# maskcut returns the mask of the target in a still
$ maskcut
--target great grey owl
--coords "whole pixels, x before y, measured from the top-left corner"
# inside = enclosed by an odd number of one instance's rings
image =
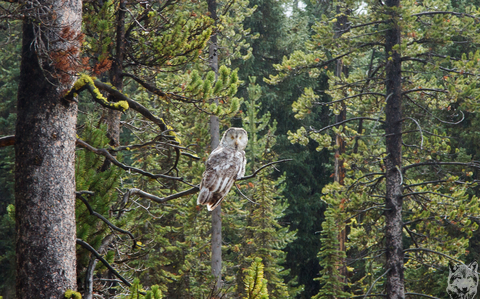
[[[236,180],[244,176],[245,173],[246,159],[244,150],[247,144],[248,140],[247,132],[242,128],[231,127],[225,131],[219,145],[210,155],[206,162],[206,166],[200,186],[200,192],[197,199],[197,204],[207,205],[209,211],[214,210],[228,193]]]

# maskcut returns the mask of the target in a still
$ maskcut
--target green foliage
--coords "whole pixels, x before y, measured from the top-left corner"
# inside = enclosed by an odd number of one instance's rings
[[[0,270],[0,294],[9,299],[15,293],[15,235],[14,202],[14,146],[0,148]],[[15,134],[16,111],[16,103],[19,75],[21,43],[21,37],[17,32],[21,30],[21,22],[13,21],[8,25],[11,30],[0,30],[0,39],[2,42],[2,47],[0,47],[0,137],[2,137]]]
[[[342,265],[342,259],[346,257],[345,252],[339,250],[339,244],[338,237],[340,232],[344,227],[340,227],[337,221],[340,217],[342,211],[339,207],[340,202],[336,204],[328,207],[325,212],[325,220],[322,224],[322,233],[321,238],[322,246],[319,252],[319,258],[322,269],[320,272],[320,277],[316,279],[320,282],[320,290],[312,299],[329,298],[346,298],[351,297],[351,294],[343,291],[344,287],[347,285],[344,281],[345,277],[341,276],[339,269]]]
[[[151,290],[145,291],[140,283],[140,281],[137,277],[133,282],[131,287],[130,288],[130,294],[127,296],[123,296],[120,298],[125,299],[160,299],[164,298],[162,293],[158,286],[157,285],[151,286]]]
[[[95,193],[92,196],[84,195],[87,200],[94,211],[107,218],[111,211],[111,207],[117,199],[117,193],[116,188],[119,184],[119,178],[123,171],[118,168],[110,168],[102,172],[101,168],[104,162],[104,158],[96,154],[82,149],[78,149],[76,155],[76,161],[75,165],[77,190],[87,190]],[[77,199],[76,206],[77,230],[77,237],[87,242],[94,248],[98,248],[106,236],[110,233],[110,229],[102,220],[91,214],[84,203]],[[96,148],[104,148],[108,143],[108,139],[105,134],[105,126],[101,124],[100,128],[93,127],[90,123],[86,123],[80,138]],[[82,269],[87,266],[90,258],[90,253],[84,251],[77,255],[77,264],[79,276],[81,278]],[[109,220],[118,226],[125,225],[126,219],[119,221]],[[107,261],[112,262],[113,254],[112,250],[109,256],[107,253]],[[103,266],[99,266],[103,271],[107,269]]]
[[[288,206],[282,195],[284,188],[285,175],[274,181],[271,177],[271,172],[265,170],[254,179],[249,180],[247,184],[240,184],[240,190],[256,204],[247,203],[247,208],[249,212],[246,216],[245,225],[242,231],[241,246],[238,250],[239,254],[238,258],[243,268],[259,257],[264,261],[265,265],[264,273],[267,280],[268,292],[273,298],[290,298],[295,296],[299,288],[295,286],[296,282],[292,280],[287,283],[284,281],[289,272],[283,265],[285,261],[286,255],[284,248],[295,239],[295,231],[289,231],[289,227],[280,225],[279,220],[283,217]],[[249,142],[247,146],[248,170],[253,171],[263,164],[274,161],[278,155],[272,150],[276,141],[276,121],[272,121],[269,112],[259,116],[261,106],[259,102],[261,95],[261,90],[255,83],[255,78],[251,77],[248,89],[249,93],[249,99],[246,103],[246,112],[243,119],[249,136]],[[236,281],[241,281],[241,271]],[[240,296],[242,290],[236,289]]]
[[[269,297],[267,290],[267,281],[264,277],[264,267],[262,261],[262,259],[257,257],[252,263],[250,267],[245,270],[245,277],[244,281],[245,285],[245,292],[248,295],[242,298],[246,299],[268,299]]]
[[[479,14],[476,7],[464,8],[469,15],[443,12],[452,10],[447,2],[437,1],[420,2],[403,0],[400,7],[391,9],[398,15],[398,25],[402,32],[401,44],[393,49],[402,56],[403,136],[404,145],[402,155],[404,165],[426,162],[426,166],[401,170],[404,188],[403,215],[405,234],[405,248],[418,247],[446,254],[458,259],[465,256],[469,238],[478,227],[471,219],[478,216],[477,198],[472,195],[473,173],[465,164],[472,159],[460,149],[454,149],[447,124],[453,124],[462,119],[463,111],[477,112],[479,90],[474,79],[478,71],[478,53],[467,48],[461,49],[456,46],[462,43],[478,45],[478,25],[475,20]],[[275,67],[278,73],[269,77],[268,83],[279,84],[294,75],[304,74],[315,78],[321,74],[329,78],[329,88],[321,92],[307,88],[292,106],[298,119],[306,118],[314,107],[327,106],[332,116],[340,114],[344,104],[347,115],[347,123],[322,129],[325,125],[306,126],[289,132],[289,140],[305,145],[315,142],[318,150],[326,149],[332,152],[336,147],[333,136],[338,134],[345,142],[347,151],[342,157],[347,173],[344,187],[334,182],[323,189],[323,200],[333,208],[341,208],[342,213],[335,213],[337,224],[346,221],[350,228],[347,250],[353,260],[358,255],[370,256],[378,267],[382,259],[375,254],[383,249],[384,223],[383,211],[385,158],[385,107],[390,95],[386,95],[385,69],[392,59],[392,53],[384,53],[385,34],[392,25],[388,8],[375,1],[357,2],[338,2],[332,4],[338,7],[337,15],[323,15],[313,27],[312,39],[305,44],[305,49],[293,53]],[[431,266],[444,267],[447,261],[442,255],[425,252],[406,254],[406,277],[415,272],[430,275],[436,270]],[[349,290],[357,294],[364,294],[372,282],[364,278],[382,274],[386,271],[360,260],[352,265],[367,276],[354,278],[349,285]],[[333,272],[335,249],[324,244],[320,253],[322,266],[331,266],[321,270]],[[334,282],[335,275],[321,278],[323,286],[318,296],[332,296],[342,287]],[[349,70],[349,75],[335,76],[332,68],[337,56]],[[350,29],[339,35],[334,25],[343,14],[348,16]],[[461,163],[457,166],[435,167],[430,165],[445,162]],[[408,284],[410,290],[425,291],[419,285]],[[324,92],[329,96],[329,100],[320,98]],[[322,237],[327,237],[325,230]]]
[[[13,295],[15,292],[14,285],[15,287],[15,260],[16,262],[15,253],[15,208],[13,204],[9,204],[6,209],[7,213],[0,215],[0,269],[3,269],[0,273],[0,292],[6,296]]]

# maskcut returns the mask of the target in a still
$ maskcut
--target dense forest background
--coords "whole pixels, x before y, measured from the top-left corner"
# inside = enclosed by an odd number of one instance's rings
[[[42,100],[59,94],[52,104],[78,108],[74,118],[74,228],[76,232],[74,283],[58,288],[61,295],[71,288],[88,298],[345,298],[370,296],[447,298],[449,264],[480,262],[478,182],[480,165],[478,118],[480,90],[477,85],[480,63],[480,3],[476,1],[313,1],[239,0],[82,1],[81,31],[55,25],[60,15],[54,0],[41,2],[0,1],[0,295],[5,299],[28,297],[22,277],[41,275],[18,270],[27,251],[20,245],[29,228],[22,219],[41,219],[25,206],[34,201],[21,188],[23,165],[45,165],[38,155],[29,160],[17,150],[26,144],[29,120],[40,119],[31,110],[42,110]],[[199,182],[216,133],[212,129],[218,120],[220,134],[230,126],[243,127],[249,134],[246,177],[238,181],[222,204],[218,219],[196,203]],[[214,249],[220,247],[221,273],[215,272]],[[68,41],[67,46],[55,51],[56,40]],[[55,91],[44,92],[42,85],[55,87]],[[214,240],[219,226],[222,238]],[[46,145],[57,144],[55,135]],[[39,83],[34,77],[48,79]]]

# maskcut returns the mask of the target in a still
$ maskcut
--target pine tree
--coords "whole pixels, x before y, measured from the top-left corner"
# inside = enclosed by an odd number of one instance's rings
[[[387,1],[384,5],[372,0],[360,9],[353,3],[334,3],[342,9],[334,18],[325,16],[313,27],[315,31],[307,51],[295,53],[278,65],[279,75],[270,77],[272,83],[284,80],[289,73],[309,72],[313,75],[320,73],[332,63],[341,58],[351,71],[349,76],[337,77],[328,70],[330,102],[322,103],[314,90],[307,88],[294,107],[299,117],[307,114],[312,106],[323,105],[328,106],[333,115],[338,115],[345,104],[347,115],[346,120],[310,129],[302,128],[289,135],[292,141],[307,144],[310,138],[318,143],[319,148],[335,149],[329,129],[346,141],[347,151],[343,157],[347,174],[346,185],[331,184],[323,190],[325,202],[338,206],[344,211],[339,219],[350,226],[350,241],[347,245],[351,252],[383,262],[383,268],[369,284],[365,279],[357,278],[350,290],[356,294],[368,295],[375,285],[385,285],[385,293],[390,298],[402,298],[416,287],[409,284],[406,291],[403,272],[405,254],[405,274],[431,264],[444,265],[447,261],[442,253],[456,260],[464,255],[468,236],[479,226],[470,220],[478,214],[476,199],[468,194],[472,182],[470,168],[477,169],[478,165],[470,161],[459,149],[453,151],[443,123],[455,124],[463,119],[463,111],[475,112],[478,107],[478,90],[472,79],[476,71],[478,53],[457,53],[456,57],[446,55],[444,45],[454,46],[458,43],[477,44],[477,8],[469,8],[467,14],[456,13],[444,2],[406,2]],[[340,38],[330,25],[347,13],[351,22]],[[359,267],[369,265],[360,259],[355,265]],[[375,274],[371,269],[365,267],[366,276]]]
[[[283,267],[286,256],[284,249],[286,245],[294,240],[295,232],[289,232],[288,227],[282,227],[279,222],[287,207],[282,195],[284,188],[284,176],[272,181],[271,174],[265,171],[244,185],[241,185],[241,190],[256,204],[246,203],[248,212],[245,221],[247,225],[242,231],[241,245],[238,250],[240,254],[238,258],[244,266],[259,257],[265,262],[264,274],[268,282],[268,293],[275,298],[290,298],[295,295],[296,289],[293,285],[290,289],[288,284],[284,280],[289,271]],[[247,108],[243,117],[245,128],[249,135],[249,142],[247,146],[248,169],[252,171],[261,165],[271,162],[276,158],[276,154],[272,151],[276,141],[275,133],[276,129],[276,121],[271,121],[269,112],[259,117],[261,91],[260,86],[255,84],[256,78],[251,76],[249,88],[249,100],[245,103]],[[242,281],[242,272],[238,272],[237,281]],[[241,295],[243,290],[237,287],[237,292]]]
[[[270,112],[272,119],[278,120],[277,129],[277,141],[273,150],[281,157],[292,158],[293,161],[276,166],[281,171],[273,176],[278,178],[280,173],[286,173],[284,194],[288,200],[289,204],[282,222],[289,223],[291,231],[297,231],[297,240],[289,244],[286,249],[288,253],[286,265],[291,271],[287,278],[291,280],[298,279],[299,283],[304,285],[303,297],[310,297],[318,291],[318,283],[312,279],[317,276],[320,269],[316,260],[318,249],[321,245],[319,239],[311,236],[320,231],[325,205],[319,199],[323,186],[328,182],[332,169],[327,163],[329,154],[325,152],[318,154],[313,143],[308,146],[308,151],[290,143],[287,134],[288,130],[295,130],[303,125],[312,125],[325,123],[327,110],[314,106],[303,121],[295,120],[291,107],[293,101],[300,96],[302,91],[298,86],[307,86],[322,90],[327,88],[327,76],[311,78],[306,74],[301,74],[274,86],[265,83],[264,79],[274,71],[273,65],[281,62],[282,57],[300,49],[309,36],[310,27],[319,11],[324,8],[307,1],[305,9],[298,8],[299,1],[286,1],[282,2],[266,0],[251,2],[258,7],[251,18],[246,21],[244,26],[252,31],[252,59],[244,62],[233,63],[241,68],[240,79],[248,82],[249,76],[256,76],[262,91],[262,104],[261,113]],[[248,93],[246,87],[239,88],[239,94],[247,98]],[[284,13],[291,10],[291,15]]]
[[[246,295],[243,299],[268,299],[269,297],[267,290],[267,279],[264,278],[264,267],[262,263],[262,259],[257,256],[249,268],[245,270],[246,274],[245,275],[245,291]]]

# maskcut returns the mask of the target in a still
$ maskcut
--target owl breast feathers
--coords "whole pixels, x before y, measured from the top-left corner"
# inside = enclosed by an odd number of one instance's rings
[[[210,155],[206,163],[206,168],[200,186],[200,192],[197,199],[197,204],[207,205],[209,211],[214,210],[228,193],[236,180],[244,176],[245,172],[246,160],[244,150],[248,140],[246,130],[239,128],[230,128],[225,132],[219,145]]]

